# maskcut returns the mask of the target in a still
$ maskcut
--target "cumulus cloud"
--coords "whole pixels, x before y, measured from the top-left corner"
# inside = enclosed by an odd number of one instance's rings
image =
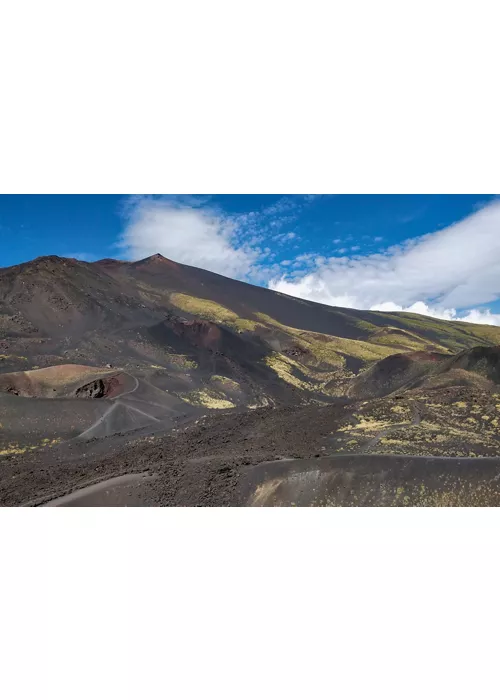
[[[371,307],[370,310],[391,312],[396,311],[401,311],[410,312],[433,317],[444,320],[455,320],[472,323],[494,325],[500,325],[500,314],[494,314],[488,309],[472,309],[459,313],[455,308],[445,309],[432,307],[421,300],[407,307],[403,307],[392,302],[387,302]]]
[[[273,241],[274,246],[295,243],[300,239],[295,232],[285,230],[315,198],[307,196],[281,197],[263,210],[230,215],[212,206],[210,197],[182,195],[157,197],[134,195],[124,200],[121,213],[126,218],[126,227],[117,244],[125,258],[135,260],[159,253],[178,262],[196,266],[232,277],[249,280],[256,283],[266,283],[271,277],[279,275],[281,269],[277,263],[269,264],[274,252],[268,247],[264,247],[266,240]]]
[[[470,307],[495,301],[500,295],[500,202],[495,201],[465,219],[444,229],[392,247],[382,253],[354,257],[331,257],[319,264],[312,258],[308,268],[292,278],[285,273],[269,283],[269,288],[288,294],[332,305],[366,309],[407,310],[443,318],[500,325],[500,316],[489,311]],[[458,313],[457,309],[469,309]]]
[[[250,273],[253,266],[262,254],[254,239],[249,243],[241,239],[240,234],[242,225],[248,224],[251,218],[247,214],[244,221],[230,217],[207,206],[197,208],[190,203],[168,199],[136,198],[127,212],[128,223],[118,244],[127,258],[135,260],[159,253],[178,262],[192,265],[233,277],[244,277]]]

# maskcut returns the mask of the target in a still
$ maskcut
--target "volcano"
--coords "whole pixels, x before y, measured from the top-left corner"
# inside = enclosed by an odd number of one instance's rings
[[[238,469],[281,458],[308,459],[349,452],[349,445],[375,452],[384,444],[391,453],[408,455],[410,437],[376,436],[385,430],[420,431],[431,419],[422,419],[425,409],[419,409],[419,424],[412,424],[412,406],[445,403],[432,424],[436,434],[459,409],[450,407],[466,403],[469,434],[455,434],[453,455],[453,432],[432,444],[431,456],[496,458],[496,393],[500,379],[500,328],[440,320],[408,313],[388,313],[332,307],[289,296],[176,262],[157,254],[136,262],[105,259],[90,263],[51,255],[0,270],[0,502],[12,505],[43,502],[98,481],[136,471],[156,473],[177,464],[178,488],[169,483],[169,496],[152,497],[154,480],[148,477],[148,498],[160,503],[178,503],[182,491],[190,504],[211,502],[229,502],[228,482],[235,494],[242,478]],[[355,416],[367,413],[368,408],[374,411],[365,443],[360,440]],[[253,426],[243,447],[234,426]],[[225,469],[227,449],[232,449],[229,469],[219,473],[215,466]],[[181,448],[183,466],[176,461],[174,439]],[[484,430],[474,406],[484,407]],[[269,504],[269,499],[248,497],[249,502]],[[400,423],[388,420],[387,414],[406,417]],[[384,426],[375,436],[378,413]],[[446,442],[449,455],[438,452]],[[307,432],[297,427],[308,420]],[[287,433],[286,415],[294,435]],[[281,442],[278,433],[289,437]]]

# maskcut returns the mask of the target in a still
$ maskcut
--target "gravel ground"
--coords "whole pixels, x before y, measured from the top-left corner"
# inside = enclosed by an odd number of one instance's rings
[[[265,408],[247,412],[209,415],[185,427],[181,426],[169,433],[139,437],[133,440],[128,436],[117,436],[85,443],[79,442],[33,453],[27,458],[23,455],[4,458],[0,474],[0,505],[37,505],[75,490],[112,477],[130,473],[147,472],[156,476],[153,498],[155,505],[240,505],[243,498],[239,491],[240,475],[248,465],[283,458],[299,458],[325,454],[329,444],[329,437],[344,415],[345,407],[341,404],[332,406]]]
[[[86,490],[66,505],[231,506],[254,505],[398,506],[498,506],[500,502],[500,457],[471,458],[372,454],[338,454],[337,429],[359,408],[359,404],[340,404],[327,406],[265,408],[249,412],[212,414],[163,434],[121,435],[89,441],[77,441],[31,454],[29,458],[12,456],[1,461],[0,504],[4,506],[33,506],[46,504],[82,488]],[[101,483],[116,476],[145,474],[141,484],[132,479]]]

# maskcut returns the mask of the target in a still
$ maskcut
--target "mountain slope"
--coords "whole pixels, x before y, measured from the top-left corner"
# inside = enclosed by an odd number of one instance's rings
[[[183,374],[199,388],[222,365],[223,370],[239,376],[255,374],[255,381],[274,383],[271,394],[279,396],[295,391],[327,397],[345,394],[347,385],[360,370],[392,354],[404,352],[429,352],[452,353],[479,345],[500,344],[500,329],[456,322],[446,322],[411,314],[374,312],[335,308],[291,297],[168,260],[158,254],[141,261],[130,263],[108,259],[90,263],[50,256],[0,270],[0,352],[2,371],[24,370],[70,362],[100,366],[110,363],[124,368],[162,371],[171,377],[172,386],[178,384]]]
[[[133,263],[107,259],[92,263],[49,256],[0,271],[0,503],[12,505],[41,502],[108,477],[147,471],[155,478],[153,503],[185,505],[241,503],[304,502],[303,484],[312,489],[306,501],[343,504],[485,505],[499,502],[500,426],[500,328],[439,320],[406,313],[387,313],[335,308],[294,298],[155,256]],[[488,458],[474,471],[473,461],[478,456]],[[329,471],[325,481],[318,481],[321,468]],[[296,458],[293,467],[281,457]],[[464,491],[464,473],[471,481]],[[428,454],[445,461],[428,461]]]
[[[500,346],[478,346],[450,356],[440,353],[420,352],[395,354],[373,364],[354,378],[347,392],[350,397],[365,398],[376,398],[386,396],[394,392],[399,392],[419,388],[441,388],[459,386],[477,388],[487,391],[493,390],[500,382]]]

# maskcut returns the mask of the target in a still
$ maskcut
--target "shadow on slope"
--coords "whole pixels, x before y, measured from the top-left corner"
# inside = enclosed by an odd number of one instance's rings
[[[362,398],[374,398],[386,396],[394,392],[418,388],[429,388],[465,386],[491,391],[500,383],[500,346],[489,347],[479,346],[461,352],[451,357],[443,354],[418,352],[392,355],[374,364],[355,378],[348,390],[348,396]]]

